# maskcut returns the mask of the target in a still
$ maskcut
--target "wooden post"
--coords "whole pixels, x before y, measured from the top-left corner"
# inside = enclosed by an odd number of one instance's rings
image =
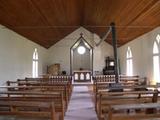
[[[107,120],[112,120],[112,116],[113,110],[109,104],[108,118]]]
[[[51,120],[56,120],[56,116],[55,109],[54,102],[51,102]]]

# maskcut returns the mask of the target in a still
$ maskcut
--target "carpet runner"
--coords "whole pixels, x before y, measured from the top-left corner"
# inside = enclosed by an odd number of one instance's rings
[[[91,94],[89,93],[88,88],[87,86],[74,86],[73,91],[69,105],[64,120],[98,120],[96,113],[94,109],[94,105],[91,98]]]

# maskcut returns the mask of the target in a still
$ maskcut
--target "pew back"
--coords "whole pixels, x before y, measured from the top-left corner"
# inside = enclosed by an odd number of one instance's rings
[[[109,107],[112,105],[128,104],[137,103],[148,103],[157,102],[158,96],[158,91],[156,90],[154,91],[137,91],[121,92],[108,92],[102,91],[98,93],[98,97],[96,105],[97,111],[97,113],[100,119],[101,119],[105,116],[102,114],[107,113],[108,113]]]
[[[27,101],[28,102],[22,101],[1,101],[0,104],[0,115],[4,116],[5,115],[14,115],[19,116],[36,117],[48,117],[52,119],[50,120],[57,120],[56,117],[54,105],[54,102],[43,102]]]

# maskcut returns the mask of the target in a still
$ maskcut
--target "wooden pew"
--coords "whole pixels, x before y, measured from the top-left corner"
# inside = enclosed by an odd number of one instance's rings
[[[106,86],[107,88],[110,84],[115,83],[115,75],[96,75],[98,76],[94,76],[94,80],[92,81],[94,81],[94,85],[93,90],[94,88],[94,93],[95,93],[100,89],[106,89]],[[146,78],[141,78],[138,76],[132,76],[120,75],[119,78],[119,82],[122,86],[126,86],[124,85],[128,86],[131,85],[129,86],[142,85],[146,85]]]
[[[54,104],[54,102],[43,102],[27,101],[28,102],[24,101],[0,101],[0,115],[3,116],[9,115],[14,116],[12,115],[17,116],[38,117],[48,117],[52,120],[57,120],[56,117],[55,109]],[[42,110],[39,110],[40,109]]]
[[[59,114],[60,114],[60,119],[63,120],[64,120],[65,111],[65,107],[63,98],[63,94],[59,92],[53,92],[55,93],[51,92],[51,93],[47,92],[43,93],[41,92],[37,92],[29,91],[31,92],[27,91],[29,92],[23,91],[11,91],[7,92],[3,91],[0,91],[0,102],[3,101],[27,101],[25,102],[29,101],[44,102],[54,102],[55,104],[55,112]]]
[[[139,80],[144,79],[144,80],[147,78],[141,78],[138,76],[132,76],[121,75],[120,74],[119,81],[121,84],[122,85],[137,85],[141,84],[141,81]]]
[[[115,75],[97,75],[93,77],[93,90],[96,94],[97,88],[97,86],[100,85],[105,85],[105,86],[110,84],[108,83],[115,83]]]
[[[141,103],[148,103],[157,102],[158,96],[158,91],[156,90],[154,91],[137,91],[121,92],[99,92],[97,102],[96,104],[97,112],[99,119],[102,119],[104,117],[104,113],[107,113],[109,108],[109,106],[114,105],[124,104]]]
[[[68,100],[65,102],[69,103],[67,102],[70,98],[71,94],[71,91],[69,87],[66,83],[52,83],[54,82],[51,83],[50,81],[46,80],[41,80],[41,78],[34,78],[36,79],[33,78],[31,79],[24,80],[20,79],[22,80],[18,79],[17,81],[7,81],[7,86],[40,86],[44,88],[44,86],[52,86],[53,88],[57,88],[58,90],[58,88],[62,89],[64,86],[65,91],[64,92],[64,97],[68,98],[66,99]]]
[[[124,85],[120,87],[122,88],[124,92],[135,91],[146,91],[150,89],[154,90],[158,88],[160,86],[154,85],[138,85],[132,86],[128,85],[130,86],[128,86]],[[97,92],[95,94],[95,110],[97,110],[97,99],[99,99],[98,96],[99,98],[99,93],[103,92],[107,93],[111,91],[109,90],[118,89],[116,88],[111,87],[107,86],[104,86],[103,89],[97,89]]]
[[[69,94],[67,90],[66,86],[0,86],[0,90],[3,91],[1,90],[6,91],[27,91],[40,92],[44,92],[42,93],[49,92],[59,92],[63,93],[63,95],[65,102],[66,107],[65,108],[67,109],[69,101]]]
[[[128,88],[132,91],[137,90],[135,89],[140,90],[144,90],[145,88],[146,87],[147,87],[145,83],[146,83],[146,78],[141,78],[138,76],[133,76],[119,75],[119,83],[120,83],[122,88]],[[95,103],[97,102],[97,95],[99,91],[104,90],[108,90],[110,87],[110,85],[115,84],[115,75],[96,75],[95,77],[94,75],[94,80],[93,80],[94,82],[93,89],[95,97]],[[96,106],[95,104],[95,110],[96,108],[97,110]]]
[[[49,78],[25,78],[25,80],[17,80],[22,82],[23,81],[27,81],[25,82],[29,84],[27,85],[31,85],[31,83],[35,83],[32,85],[37,84],[34,82],[38,82],[40,86],[41,84],[44,85],[51,85],[62,86],[66,86],[69,92],[70,97],[71,96],[72,90],[72,76],[70,76],[62,75],[64,76],[60,75],[58,76],[52,76]]]
[[[160,118],[160,114],[157,110],[157,108],[160,108],[160,104],[158,103],[143,103],[138,104],[129,104],[117,105],[113,105],[109,106],[109,110],[108,114],[105,115],[105,120],[137,120],[148,119],[150,120],[154,118]],[[123,112],[122,111],[128,111],[128,110],[132,110],[133,111],[134,109],[134,113],[130,114],[127,112]],[[148,113],[148,111],[147,113],[148,109],[152,109],[155,111]],[[136,112],[137,108],[139,110],[141,110],[141,112]],[[120,111],[122,112],[120,114],[118,111]],[[116,113],[115,111],[116,111],[117,111]],[[142,112],[143,111],[145,112]]]
[[[63,84],[67,85],[68,89],[69,87],[69,93],[71,96],[72,90],[72,76],[68,75],[70,76],[64,75],[61,75],[57,76],[51,76],[50,81],[52,81],[52,83],[56,84],[54,83]]]

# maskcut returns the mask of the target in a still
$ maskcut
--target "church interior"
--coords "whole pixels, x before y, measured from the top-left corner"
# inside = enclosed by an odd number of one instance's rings
[[[0,0],[0,120],[160,120],[160,0]]]

